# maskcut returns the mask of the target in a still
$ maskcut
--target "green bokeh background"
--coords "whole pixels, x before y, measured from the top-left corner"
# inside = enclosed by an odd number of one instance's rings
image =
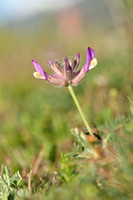
[[[60,156],[60,152],[66,152],[72,149],[73,143],[70,128],[77,127],[84,131],[84,125],[74,104],[67,88],[57,88],[45,81],[37,80],[33,78],[34,67],[31,62],[33,58],[42,66],[45,71],[51,72],[46,61],[58,59],[61,61],[64,56],[75,56],[79,51],[81,55],[81,61],[80,68],[85,64],[87,47],[90,46],[94,49],[98,63],[97,67],[88,73],[82,83],[74,89],[81,105],[91,126],[96,126],[103,125],[119,116],[123,115],[127,116],[131,114],[132,110],[132,106],[127,97],[128,95],[133,101],[133,63],[132,55],[133,51],[132,26],[132,1],[105,1],[90,1],[83,1],[76,5],[60,10],[46,12],[23,21],[15,22],[11,22],[0,28],[0,125],[0,164],[7,164],[12,171],[19,169],[21,173],[24,169],[28,171],[32,168],[37,157],[43,145],[44,147],[44,162],[46,167],[43,168],[44,172],[48,170],[52,170]]]

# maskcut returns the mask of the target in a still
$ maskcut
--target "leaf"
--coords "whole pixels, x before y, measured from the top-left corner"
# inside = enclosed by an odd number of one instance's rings
[[[21,182],[22,178],[18,170],[10,179],[10,183],[12,187],[18,187],[20,182]]]

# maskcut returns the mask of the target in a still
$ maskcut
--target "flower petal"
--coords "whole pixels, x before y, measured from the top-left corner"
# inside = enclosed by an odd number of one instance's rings
[[[61,76],[63,76],[64,72],[64,71],[59,62],[58,62],[56,59],[55,64],[50,61],[48,61],[48,63],[50,67],[53,71],[54,72],[58,75]]]
[[[80,53],[78,52],[76,56],[77,59],[80,59]]]
[[[78,52],[77,54],[73,61],[73,71],[74,73],[77,69],[79,65],[80,61],[80,54]]]
[[[47,78],[47,73],[43,71],[43,70],[39,64],[34,60],[32,60],[32,62],[37,72],[40,72],[45,78],[46,80]]]
[[[63,87],[67,85],[67,81],[63,78],[65,77],[59,77],[61,76],[55,74],[53,75],[48,75],[48,77],[47,81],[48,81],[53,84],[59,87]]]
[[[53,63],[49,60],[48,59],[48,64],[51,65]]]
[[[85,70],[82,68],[82,69],[74,73],[73,76],[72,81],[71,79],[71,84],[74,86],[78,85],[85,76],[86,74]]]
[[[89,70],[87,71],[85,70],[85,66],[80,70],[74,73],[73,74],[72,78],[71,83],[73,86],[78,85],[85,76],[87,72],[93,68],[97,65],[97,59],[95,58],[93,58],[90,63],[89,66]],[[92,58],[94,55],[93,53]]]
[[[71,68],[71,66],[70,66],[67,58],[65,58],[65,63],[66,71],[69,71]]]
[[[53,75],[49,75],[55,78],[60,79],[64,81],[66,81],[66,79],[64,77],[57,74],[51,74]]]
[[[95,58],[93,59],[92,60],[90,64],[89,69],[89,70],[93,69],[97,64],[97,59]]]
[[[65,79],[63,78],[65,77],[60,77],[60,76],[55,74],[53,75],[47,74],[47,79],[39,72],[34,72],[33,74],[35,78],[40,79],[46,80],[51,83],[57,86],[62,87],[66,86],[67,83]]]
[[[35,78],[40,79],[45,79],[43,80],[47,79],[39,72],[34,72],[33,74]]]
[[[89,47],[88,46],[87,54],[86,63],[83,68],[84,68],[84,69],[87,73],[89,71],[89,67],[91,62],[94,57],[95,59],[95,54],[94,50]]]

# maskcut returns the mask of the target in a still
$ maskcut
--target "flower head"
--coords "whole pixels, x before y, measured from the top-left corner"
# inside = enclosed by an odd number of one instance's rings
[[[36,70],[36,72],[34,72],[34,77],[38,79],[41,79],[46,80],[51,83],[60,87],[63,87],[71,85],[73,86],[78,85],[85,76],[89,70],[90,70],[96,66],[97,64],[97,60],[95,57],[95,55],[94,50],[89,47],[88,46],[87,52],[87,56],[85,65],[79,70],[77,70],[80,62],[80,55],[78,52],[74,59],[72,58],[69,59],[65,58],[63,63],[61,64],[57,61],[55,61],[55,63],[50,62],[52,61],[48,61],[48,64],[54,73],[55,74],[49,74],[43,71],[43,70],[39,64],[34,60],[32,60],[32,62]]]

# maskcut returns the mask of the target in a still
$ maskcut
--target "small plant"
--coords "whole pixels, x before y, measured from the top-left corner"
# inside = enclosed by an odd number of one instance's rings
[[[73,160],[71,163],[71,159],[70,156],[66,155],[68,154],[61,153],[61,158],[59,163],[60,165],[60,167],[58,171],[58,179],[62,181],[62,183],[71,183],[74,177],[75,177],[76,171],[76,164],[74,164]]]
[[[97,59],[95,58],[95,54],[94,50],[89,47],[88,46],[87,54],[86,63],[81,69],[77,71],[80,61],[80,56],[79,52],[74,59],[72,58],[68,60],[66,57],[64,61],[62,64],[62,65],[57,61],[54,62],[56,63],[51,63],[51,61],[48,61],[48,63],[50,67],[55,74],[48,74],[45,72],[43,70],[39,64],[34,60],[32,60],[32,62],[37,72],[34,72],[34,74],[35,78],[39,79],[46,80],[51,83],[57,86],[62,87],[68,87],[68,88],[77,107],[84,122],[84,123],[90,134],[91,135],[93,135],[92,131],[84,115],[77,98],[72,87],[78,85],[85,76],[87,73],[89,71],[94,68],[97,64]]]
[[[16,195],[19,187],[22,180],[22,178],[18,170],[12,177],[10,174],[10,172],[7,166],[6,165],[4,169],[4,173],[1,177],[0,175],[0,199],[5,200],[10,199],[14,199],[14,198]]]

